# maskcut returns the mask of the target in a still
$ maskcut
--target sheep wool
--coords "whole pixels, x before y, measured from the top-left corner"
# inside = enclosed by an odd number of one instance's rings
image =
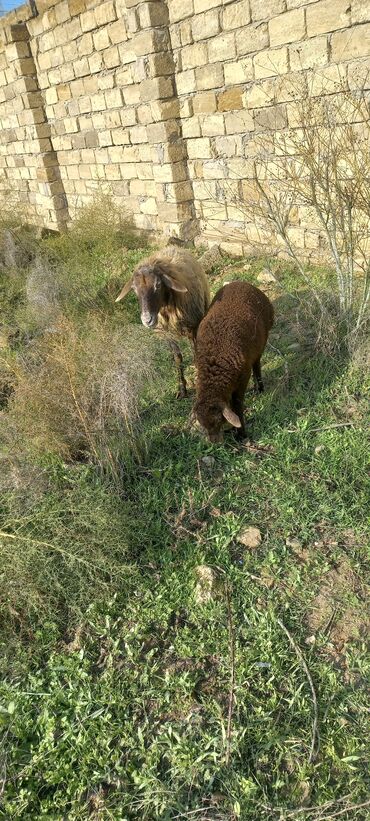
[[[266,345],[269,332],[273,324],[274,314],[273,307],[267,296],[259,289],[244,281],[234,281],[222,287],[215,296],[207,313],[199,326],[196,339],[197,392],[194,411],[199,422],[206,431],[211,441],[219,441],[222,437],[222,426],[225,419],[238,430],[239,436],[245,436],[245,427],[243,410],[245,393],[252,371],[257,390],[263,391],[260,359]]]

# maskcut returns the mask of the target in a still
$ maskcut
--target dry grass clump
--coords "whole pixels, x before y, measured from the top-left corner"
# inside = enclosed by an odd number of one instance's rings
[[[157,347],[155,339],[140,327],[131,326],[121,330],[114,329],[92,316],[84,324],[77,324],[66,318],[61,318],[51,331],[28,346],[18,361],[16,386],[9,405],[6,424],[16,439],[26,442],[30,452],[37,454],[52,453],[69,462],[92,460],[104,470],[110,470],[117,479],[120,474],[125,460],[131,453],[140,458],[143,446],[140,435],[140,410],[142,403],[153,395],[162,373],[156,366]]]
[[[86,466],[74,466],[69,469],[57,464],[48,468],[37,466],[23,453],[12,452],[2,457],[0,487],[1,495],[0,518],[0,634],[3,644],[1,654],[3,658],[20,642],[33,640],[35,630],[45,630],[44,641],[46,646],[79,620],[91,601],[113,594],[129,571],[124,562],[127,550],[126,512],[121,500],[102,484],[93,481]]]
[[[68,232],[69,236],[79,244],[92,245],[105,243],[112,245],[124,245],[128,248],[137,248],[139,243],[138,232],[135,230],[131,215],[123,207],[118,205],[110,193],[99,192],[91,202],[80,209]]]

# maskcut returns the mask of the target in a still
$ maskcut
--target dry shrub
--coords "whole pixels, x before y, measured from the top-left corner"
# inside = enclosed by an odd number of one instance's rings
[[[53,329],[28,347],[18,365],[17,382],[7,416],[7,423],[14,436],[23,440],[34,454],[54,453],[67,461],[91,459],[104,470],[109,469],[117,479],[122,471],[122,462],[133,453],[140,458],[143,446],[140,434],[140,410],[142,403],[155,393],[161,377],[161,369],[156,361],[158,350],[156,340],[141,327],[132,326],[115,330],[91,316],[84,324],[79,325],[65,318],[60,319]]]
[[[304,285],[308,286],[318,307],[321,320],[320,332],[330,324],[335,300],[336,334],[344,339],[348,348],[352,350],[369,323],[370,287],[370,103],[367,89],[370,84],[367,75],[351,87],[338,73],[338,82],[326,87],[325,75],[310,73],[297,77],[279,79],[280,95],[284,92],[288,105],[290,127],[285,128],[278,122],[256,135],[252,146],[248,146],[248,156],[233,179],[220,183],[222,198],[233,204],[245,226],[247,236],[252,243],[276,248],[292,259]],[[315,285],[310,268],[307,264],[308,259],[317,264],[330,264],[336,273],[333,281],[329,270],[322,274],[321,288]],[[328,301],[322,292],[326,288],[332,295]]]
[[[117,204],[110,192],[99,192],[90,203],[80,208],[69,230],[69,236],[79,244],[94,245],[103,243],[124,245],[129,248],[138,247],[138,233],[135,229],[132,218],[127,210]]]

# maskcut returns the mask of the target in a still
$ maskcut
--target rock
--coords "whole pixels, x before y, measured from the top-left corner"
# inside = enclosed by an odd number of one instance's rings
[[[257,528],[252,526],[248,526],[241,531],[237,538],[238,542],[242,544],[246,547],[250,549],[254,549],[260,546],[262,542],[262,538],[261,531]]]
[[[294,538],[286,538],[285,542],[286,546],[287,546],[291,548],[295,551],[296,550],[300,551],[302,550],[302,546],[298,539]]]
[[[212,271],[214,267],[222,262],[223,256],[218,245],[213,245],[201,256],[199,260],[205,272],[208,273]]]
[[[276,283],[276,279],[275,277],[268,269],[263,269],[257,277],[257,281],[262,284]]]
[[[306,645],[311,646],[315,644],[316,640],[316,636],[314,635],[309,635],[305,640],[305,644],[308,644]]]
[[[207,602],[212,598],[212,594],[214,591],[216,580],[215,572],[208,566],[204,565],[196,566],[195,572],[198,579],[195,590],[195,598],[197,604],[203,604]]]

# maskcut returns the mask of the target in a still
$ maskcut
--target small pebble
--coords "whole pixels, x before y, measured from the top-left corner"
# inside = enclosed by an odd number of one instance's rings
[[[242,544],[246,547],[252,549],[259,547],[262,542],[262,535],[260,530],[255,527],[250,526],[243,529],[240,533],[237,538],[238,542]]]

